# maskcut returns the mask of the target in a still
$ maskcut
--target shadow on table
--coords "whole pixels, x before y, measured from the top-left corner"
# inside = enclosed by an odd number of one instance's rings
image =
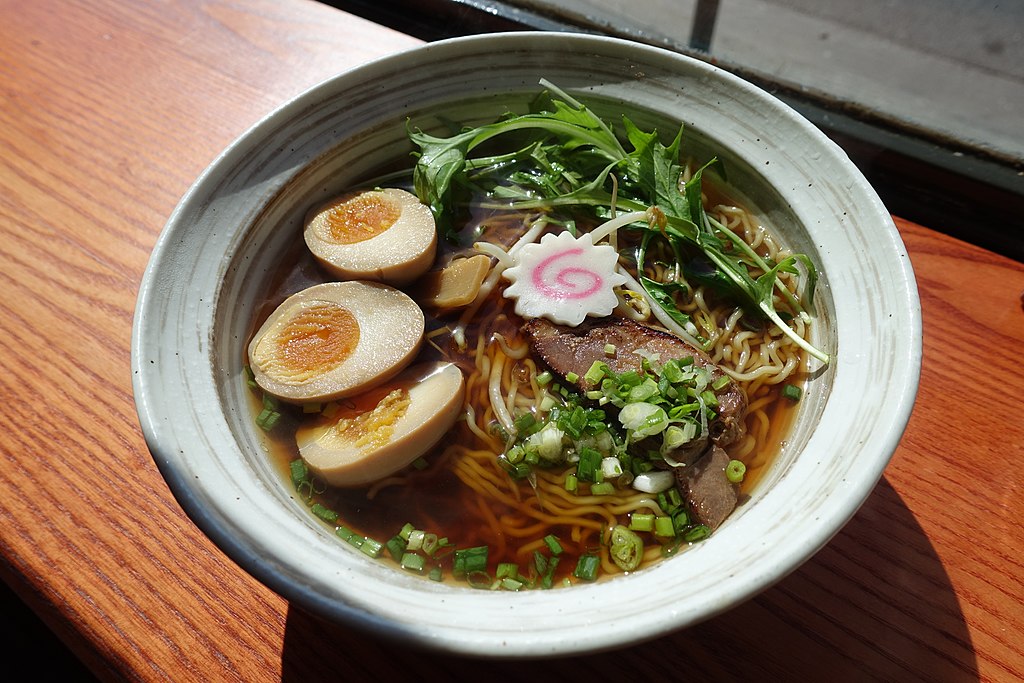
[[[825,676],[831,682],[872,680],[968,682],[979,680],[972,644],[951,583],[933,547],[896,491],[883,479],[858,513],[829,544],[793,574],[755,598],[715,618],[679,632],[630,648],[644,654],[630,657],[628,667],[643,661],[643,670],[630,672],[623,657],[628,650],[565,658],[530,661],[480,660],[428,652],[324,622],[292,605],[288,612],[283,653],[282,680],[287,683],[326,680],[388,680],[403,675],[418,679],[527,681],[546,680],[622,680],[624,676],[649,680],[820,680]]]

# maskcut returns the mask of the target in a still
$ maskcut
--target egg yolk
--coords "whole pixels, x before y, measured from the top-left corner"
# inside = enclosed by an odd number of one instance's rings
[[[353,352],[359,343],[360,329],[355,316],[347,309],[329,302],[318,302],[314,305],[305,307],[291,318],[275,340],[276,351],[274,355],[279,369],[295,381],[305,381],[341,365]]]
[[[334,427],[335,435],[339,438],[351,443],[356,449],[362,452],[372,451],[385,445],[391,440],[396,422],[406,413],[411,401],[408,390],[396,389],[390,392],[371,410],[352,418],[344,418],[338,421]]]
[[[367,192],[332,207],[325,216],[331,240],[339,244],[352,244],[369,239],[387,230],[397,221],[401,214],[401,207],[380,192]]]

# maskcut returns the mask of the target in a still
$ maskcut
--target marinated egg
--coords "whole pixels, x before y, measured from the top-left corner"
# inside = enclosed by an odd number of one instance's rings
[[[313,209],[306,217],[304,239],[312,254],[327,271],[342,279],[374,280],[397,285],[408,283],[423,274],[433,265],[437,240],[435,223],[430,209],[409,192],[394,187],[346,194]]]
[[[292,295],[278,306],[256,333],[248,347],[248,356],[255,380],[263,390],[286,401],[297,403],[327,401],[360,393],[393,377],[415,358],[423,340],[424,318],[422,310],[408,295],[387,285],[373,282],[350,281],[318,284]]]
[[[300,454],[310,468],[331,485],[343,487],[364,485],[386,477],[407,466],[430,449],[452,428],[462,411],[465,390],[462,372],[451,363],[422,363],[411,367],[394,379],[348,401],[333,418],[300,428],[295,435]]]

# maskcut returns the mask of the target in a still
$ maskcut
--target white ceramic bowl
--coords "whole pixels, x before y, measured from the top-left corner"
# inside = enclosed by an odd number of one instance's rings
[[[765,92],[710,65],[661,50],[609,38],[547,33],[484,35],[435,43],[365,65],[329,80],[284,105],[245,133],[202,174],[171,216],[154,251],[138,296],[132,349],[134,387],[141,426],[156,463],[185,511],[240,566],[286,598],[319,615],[445,651],[486,656],[539,656],[577,653],[626,645],[696,623],[755,595],[790,572],[823,546],[857,510],[877,482],[901,437],[917,391],[920,357],[920,310],[910,262],[887,210],[844,153],[798,114]],[[289,487],[268,464],[246,400],[242,353],[255,303],[285,246],[297,239],[305,209],[390,160],[407,155],[406,117],[428,130],[441,114],[458,121],[490,119],[535,93],[542,76],[592,105],[608,119],[627,111],[642,128],[657,124],[668,134],[683,121],[688,150],[712,149],[726,161],[731,183],[745,191],[791,248],[811,254],[823,272],[815,341],[835,351],[835,360],[806,395],[791,441],[744,505],[707,541],[647,570],[591,585],[527,593],[491,592],[427,581],[361,555],[336,538],[291,497]]]

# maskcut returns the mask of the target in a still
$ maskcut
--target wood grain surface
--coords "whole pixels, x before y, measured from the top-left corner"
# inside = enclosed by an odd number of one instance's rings
[[[1024,378],[1019,361],[1024,343],[1024,266],[907,222],[897,221],[916,271],[923,306],[924,354],[920,392],[908,429],[884,477],[857,516],[814,559],[750,602],[694,628],[618,652],[540,662],[492,662],[411,651],[311,617],[251,579],[206,539],[180,510],[149,456],[138,427],[131,390],[129,347],[135,296],[151,249],[165,220],[195,177],[234,137],[286,99],[347,67],[417,44],[413,39],[308,0],[209,1],[107,0],[0,2],[0,390],[6,398],[0,421],[0,575],[101,679],[151,681],[261,681],[366,680],[404,676],[468,680],[483,676],[514,681],[561,675],[605,681],[631,671],[649,680],[1011,681],[1024,679],[1024,473]]]

